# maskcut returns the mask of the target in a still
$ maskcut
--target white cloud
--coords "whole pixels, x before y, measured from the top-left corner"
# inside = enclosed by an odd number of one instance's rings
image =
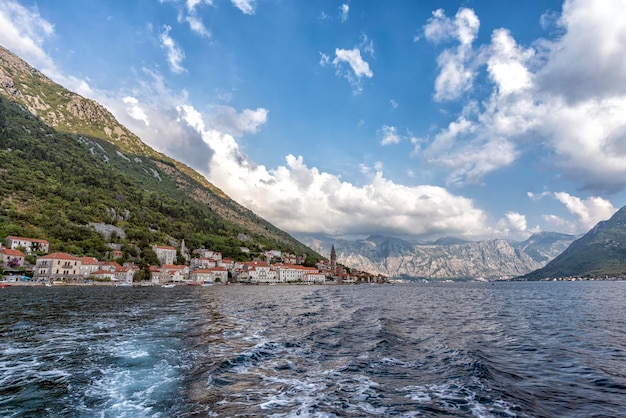
[[[357,78],[365,77],[372,78],[373,74],[369,67],[369,64],[361,58],[360,50],[356,48],[349,50],[336,48],[335,53],[336,55],[332,63],[336,66],[338,66],[343,62],[348,63]]]
[[[610,218],[617,210],[609,201],[600,197],[592,196],[584,200],[578,197],[569,194],[565,192],[556,192],[554,195],[556,199],[563,203],[569,212],[578,218],[576,225],[576,233],[586,232],[599,222]]]
[[[578,182],[583,187],[598,191],[613,192],[626,187],[626,94],[626,12],[621,1],[591,2],[580,0],[569,0],[564,3],[561,19],[562,35],[551,41],[539,40],[527,48],[517,44],[508,30],[502,29],[493,30],[490,45],[473,50],[472,45],[479,22],[470,11],[465,11],[462,19],[451,19],[438,9],[424,27],[425,38],[437,43],[454,40],[460,44],[457,48],[443,50],[438,59],[440,71],[435,83],[435,100],[450,100],[459,98],[461,94],[473,94],[473,80],[478,70],[484,66],[492,88],[491,94],[477,107],[471,99],[457,119],[439,132],[422,154],[431,162],[448,168],[451,172],[447,182],[455,184],[480,183],[485,174],[512,163],[528,148],[544,148],[550,157],[541,162],[561,172],[561,176]]]
[[[402,139],[397,133],[396,127],[384,125],[381,129],[382,130],[383,138],[381,142],[382,145],[396,144],[400,142]]]
[[[370,78],[373,77],[373,73],[370,68],[369,65],[362,57],[359,49],[355,48],[350,50],[336,48],[335,53],[335,57],[331,63],[337,68],[337,75],[342,76],[348,80],[352,86],[355,94],[362,92],[362,77]],[[330,58],[322,53],[321,65],[326,65]],[[345,69],[343,64],[348,64],[350,70]]]
[[[37,9],[27,9],[15,1],[7,0],[0,0],[0,42],[3,46],[46,73],[50,70],[56,71],[54,63],[42,47],[43,42],[54,35],[54,26],[40,16]]]
[[[236,109],[228,106],[212,106],[213,113],[208,118],[208,124],[214,129],[231,134],[235,136],[240,136],[246,133],[254,133],[258,132],[259,128],[267,122],[268,111],[262,107],[255,110],[245,109],[239,114]]]
[[[188,12],[191,13],[195,13],[196,11],[196,7],[201,4],[211,5],[213,4],[213,0],[186,0],[185,4]]]
[[[559,22],[565,31],[564,35],[548,45],[549,49],[546,65],[538,72],[538,84],[543,90],[565,98],[569,101],[585,101],[591,97],[600,98],[623,97],[626,93],[626,10],[623,0],[609,0],[598,2],[591,2],[583,0],[569,0],[564,2],[563,9]]]
[[[185,19],[189,25],[191,30],[196,33],[202,36],[209,38],[211,37],[211,33],[209,31],[204,25],[202,21],[196,16],[186,16]]]
[[[129,115],[130,116],[135,119],[144,122],[145,125],[148,126],[150,125],[148,118],[143,108],[141,107],[137,98],[130,96],[125,96],[122,100],[127,106],[126,110]]]
[[[552,193],[548,191],[541,192],[543,193],[538,194],[531,192],[527,192],[527,196],[532,200],[534,201],[538,201],[542,199],[543,197],[550,196]]]
[[[391,105],[393,109],[397,109],[399,106],[398,102],[396,100],[392,99],[390,101],[390,105]]]
[[[343,4],[339,7],[340,11],[340,18],[342,23],[348,20],[349,10],[349,5],[347,4]]]
[[[507,29],[498,29],[493,32],[490,55],[487,64],[487,70],[491,78],[498,89],[498,93],[503,96],[532,87],[532,76],[530,72],[526,67],[526,62],[532,58],[535,52],[532,49],[524,50],[518,46]]]
[[[527,229],[527,223],[525,215],[520,214],[516,212],[506,212],[505,216],[510,226],[516,231],[521,232],[525,232]]]
[[[528,228],[526,216],[517,212],[508,211],[505,216],[497,222],[495,235],[505,238],[520,240],[524,240],[534,233],[540,232],[540,227]]]
[[[165,25],[163,31],[160,36],[161,43],[163,48],[167,51],[167,58],[171,71],[175,73],[181,73],[186,71],[184,67],[181,64],[185,56],[184,51],[180,48],[169,34],[172,28],[169,26]]]
[[[255,6],[256,0],[231,0],[232,4],[239,9],[245,14],[251,15],[255,13]]]
[[[435,81],[435,100],[440,101],[452,100],[457,98],[462,94],[471,89],[475,75],[472,53],[472,44],[477,35],[480,24],[479,19],[471,9],[461,8],[453,19],[447,17],[442,9],[437,9],[424,27],[424,36],[431,42],[438,43],[454,39],[460,43],[456,49],[446,49],[439,56],[437,60],[440,72]]]

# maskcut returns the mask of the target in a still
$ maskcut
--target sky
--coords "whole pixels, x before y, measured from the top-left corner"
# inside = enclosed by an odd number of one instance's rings
[[[499,238],[521,240],[542,231],[582,234],[626,204],[626,0],[587,1],[407,0],[145,0],[123,1],[89,0],[0,0],[0,43],[62,86],[105,105],[117,119],[153,148],[191,166],[235,200],[289,233],[358,238],[379,234],[423,241],[445,236],[475,240]]]

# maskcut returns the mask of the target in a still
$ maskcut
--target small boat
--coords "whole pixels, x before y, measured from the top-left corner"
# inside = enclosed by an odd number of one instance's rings
[[[133,287],[133,284],[129,282],[124,282],[122,283],[117,283],[116,282],[115,287]]]
[[[176,286],[174,283],[166,283],[160,286],[163,288],[172,288]]]

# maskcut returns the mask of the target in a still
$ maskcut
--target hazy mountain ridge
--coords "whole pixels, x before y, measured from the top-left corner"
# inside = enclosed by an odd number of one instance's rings
[[[331,245],[335,245],[338,261],[348,266],[390,276],[403,276],[432,279],[465,279],[474,278],[497,279],[510,278],[522,275],[542,267],[554,257],[559,248],[565,248],[576,238],[570,235],[554,233],[539,233],[520,243],[513,243],[500,239],[471,242],[448,238],[430,243],[413,243],[400,239],[374,235],[362,240],[335,240],[330,237],[298,235],[299,239],[321,254],[328,255]]]
[[[116,120],[108,110],[96,102],[69,91],[51,80],[0,45],[0,95],[21,107],[21,112],[9,105],[2,105],[3,133],[2,161],[6,168],[12,165],[23,170],[20,179],[16,179],[17,172],[3,170],[2,185],[5,194],[1,203],[5,212],[14,211],[17,216],[45,203],[33,192],[42,193],[42,186],[49,182],[49,190],[59,194],[59,187],[71,183],[89,188],[89,193],[113,198],[108,204],[120,214],[132,200],[136,212],[140,212],[137,205],[151,194],[163,196],[164,203],[154,202],[164,218],[175,216],[176,201],[181,205],[181,216],[200,216],[200,220],[188,218],[187,224],[204,225],[213,233],[230,234],[233,248],[236,243],[237,232],[261,237],[284,249],[314,255],[312,251],[285,232],[279,229],[231,199],[191,168],[152,149]],[[76,214],[81,223],[111,221],[103,208],[88,215]],[[90,200],[85,189],[79,197],[69,190],[63,190],[64,195],[59,198],[78,199],[83,202]],[[16,222],[34,231],[38,230],[33,217],[25,214],[29,220]],[[190,229],[176,233],[181,240],[186,235],[195,235],[196,231]],[[143,222],[147,222],[141,212],[132,214]],[[31,165],[37,176],[31,176],[26,167]],[[97,189],[101,183],[104,188],[106,182],[110,183],[108,189]],[[58,173],[51,164],[64,167]],[[122,187],[126,189],[112,190],[111,184]],[[154,218],[152,225],[165,222]],[[68,203],[58,201],[59,209]]]

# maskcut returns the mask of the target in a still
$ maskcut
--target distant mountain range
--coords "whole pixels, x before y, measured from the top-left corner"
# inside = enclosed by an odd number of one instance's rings
[[[585,235],[571,244],[568,248],[542,268],[524,275],[523,278],[530,280],[539,280],[545,278],[582,277],[613,277],[626,275],[626,207],[623,207],[608,220],[600,222]]]
[[[533,235],[524,242],[511,242],[499,239],[473,242],[452,238],[443,238],[431,243],[413,243],[400,239],[376,235],[360,240],[337,240],[327,236],[298,234],[297,237],[311,248],[323,255],[329,255],[331,245],[335,246],[338,261],[344,265],[374,273],[397,277],[437,280],[452,279],[507,279],[523,275],[540,268],[560,254],[575,240],[576,236],[551,232],[546,232]]]

